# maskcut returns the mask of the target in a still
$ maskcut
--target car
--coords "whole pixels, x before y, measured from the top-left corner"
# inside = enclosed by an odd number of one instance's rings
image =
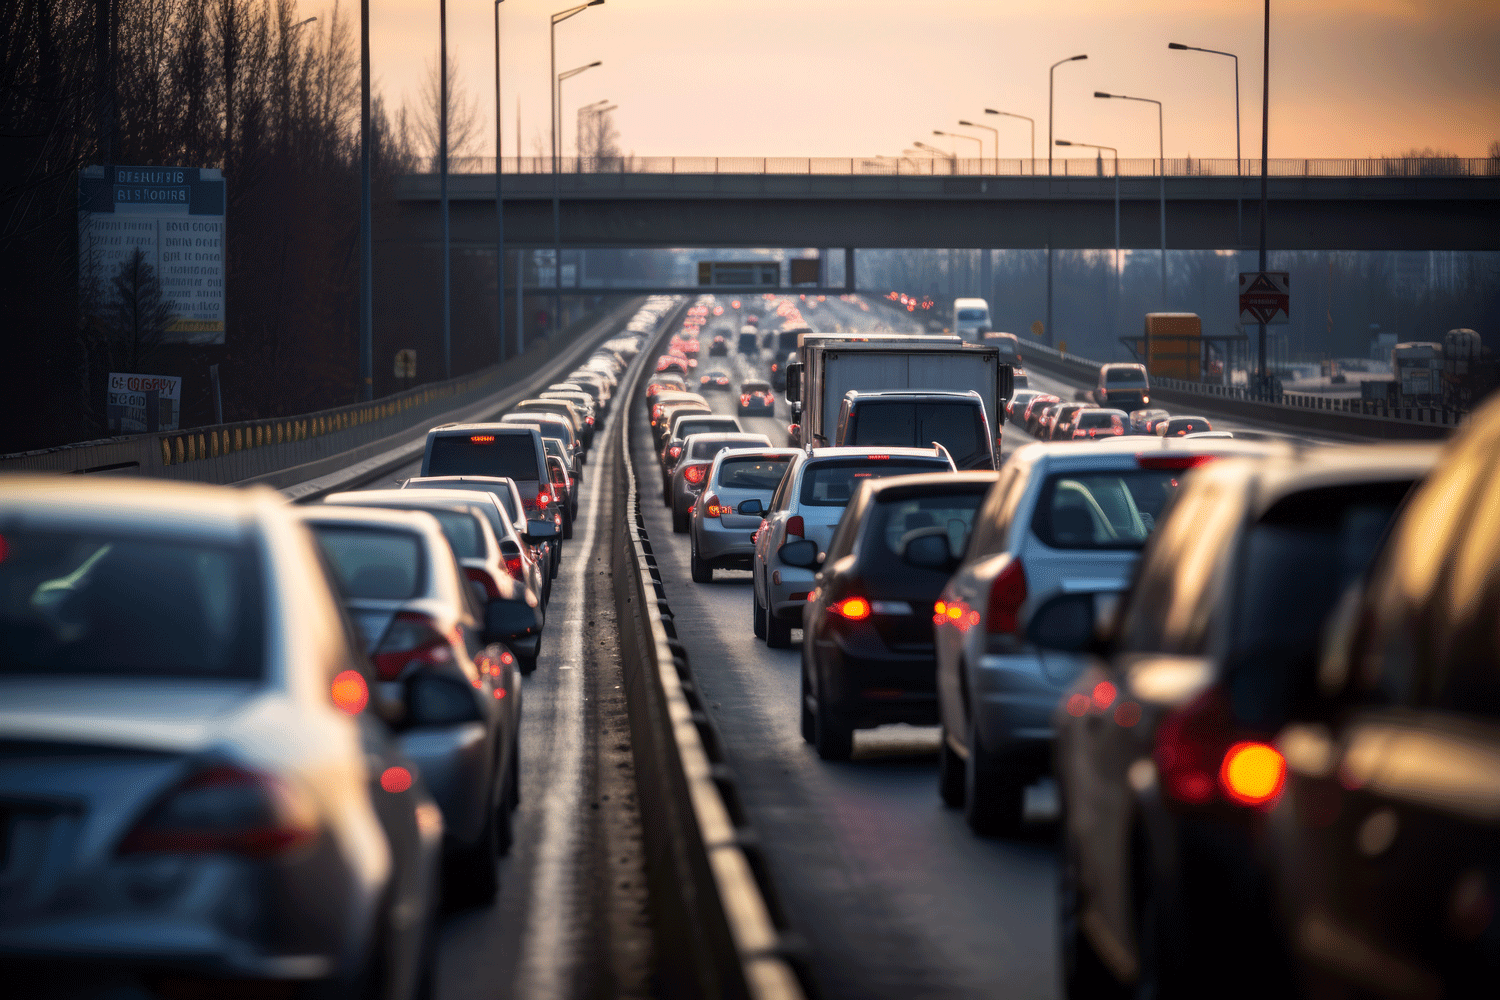
[[[1032,398],[1025,406],[1018,422],[1029,434],[1036,435],[1041,413],[1049,406],[1063,402],[1060,398],[1052,394],[1042,393]]]
[[[1117,437],[1129,434],[1129,416],[1124,411],[1114,409],[1092,408],[1081,411],[1076,415],[1071,439],[1077,441],[1087,441],[1105,437]]]
[[[699,404],[711,413],[707,401],[703,396],[696,392],[669,390],[664,390],[656,394],[654,398],[648,398],[650,424],[652,431],[660,434],[661,412],[669,404],[685,402],[690,402]]]
[[[933,635],[937,599],[953,567],[950,552],[963,550],[975,513],[997,476],[991,471],[907,475],[864,481],[845,511],[823,556],[814,541],[789,542],[779,552],[782,563],[816,569],[815,586],[804,608],[799,709],[801,734],[824,760],[848,760],[854,748],[854,730],[892,723],[932,725],[938,722]],[[946,540],[939,547],[932,544],[939,534]]]
[[[841,515],[858,484],[863,480],[920,473],[956,471],[950,456],[936,449],[898,448],[869,449],[832,447],[803,450],[794,459],[772,499],[765,522],[757,533],[752,568],[752,594],[755,634],[773,648],[790,648],[792,629],[801,625],[803,607],[813,586],[813,572],[808,568],[783,564],[778,552],[789,540],[812,539],[824,552]]]
[[[691,579],[699,583],[712,582],[714,568],[750,569],[754,551],[753,534],[760,526],[773,494],[792,459],[798,452],[793,449],[737,449],[719,451],[714,457],[702,489],[692,508],[689,521]]]
[[[995,450],[983,399],[977,391],[901,390],[860,391],[848,390],[841,401],[832,445],[849,447],[931,447],[936,443],[946,448],[959,470],[995,469]]]
[[[686,380],[675,373],[658,373],[649,380],[646,387],[646,395],[649,400],[663,390],[686,391]]]
[[[1149,377],[1145,365],[1137,363],[1112,363],[1100,366],[1096,387],[1093,392],[1091,401],[1099,405],[1122,409],[1128,411],[1145,407],[1151,402]]]
[[[593,426],[584,413],[568,400],[552,398],[548,399],[537,398],[518,401],[510,410],[510,414],[523,416],[552,414],[563,417],[569,422],[574,434],[585,452],[592,446]]]
[[[689,435],[707,433],[722,433],[733,434],[744,433],[744,429],[737,417],[689,412],[677,416],[672,422],[669,440],[661,449],[662,485],[664,503],[670,507],[669,484],[671,472],[681,454],[683,441]]]
[[[1037,417],[1034,435],[1040,442],[1049,440],[1058,412],[1066,403],[1060,402],[1043,407]]]
[[[498,503],[490,493],[465,490],[434,490],[417,488],[408,490],[372,490],[331,494],[321,501],[325,507],[365,507],[424,512],[435,517],[465,576],[486,593],[483,615],[509,615],[509,604],[519,601],[536,610],[537,624],[529,633],[508,640],[523,673],[529,674],[535,669],[543,630],[545,600],[530,587],[518,553],[504,549],[492,526],[495,513],[499,512]],[[519,585],[519,594],[512,585]]]
[[[669,475],[667,495],[672,514],[673,532],[679,534],[686,533],[689,527],[690,511],[703,488],[709,468],[715,455],[722,450],[733,448],[771,448],[771,442],[765,435],[746,433],[727,434],[719,433],[701,433],[690,435],[683,441],[682,452]]]
[[[690,366],[687,358],[669,354],[664,354],[658,360],[655,367],[656,373],[674,373],[679,375],[685,380],[688,375]]]
[[[1096,408],[1095,404],[1083,402],[1063,403],[1057,409],[1048,429],[1047,440],[1052,441],[1067,441],[1072,439],[1077,415],[1084,410]]]
[[[1173,416],[1166,420],[1158,421],[1155,425],[1155,432],[1158,436],[1167,437],[1180,437],[1214,430],[1211,424],[1206,418],[1199,416]]]
[[[1154,434],[1156,422],[1169,419],[1171,415],[1168,410],[1147,408],[1131,411],[1130,416],[1131,432],[1138,434]]]
[[[1021,827],[1025,788],[1051,771],[1053,707],[1084,666],[1079,658],[1046,652],[1026,639],[1021,623],[1027,610],[1061,592],[1123,590],[1157,520],[1185,472],[1220,455],[1262,454],[1272,446],[1245,442],[1161,442],[1127,437],[1100,441],[1085,449],[1063,444],[1034,444],[1018,449],[1006,462],[976,521],[971,535],[942,594],[944,617],[935,634],[940,721],[939,791],[946,805],[965,808],[965,819],[977,835],[1012,833]]]
[[[488,494],[497,501],[509,526],[490,516],[491,526],[500,542],[500,548],[511,576],[526,584],[546,604],[550,596],[549,580],[555,577],[561,547],[558,527],[548,535],[544,520],[528,520],[518,490],[513,480],[497,477],[481,477],[440,476],[410,478],[401,482],[399,490],[461,490]],[[520,570],[512,561],[520,558]]]
[[[1161,997],[1199,996],[1203,990],[1245,997],[1293,995],[1262,854],[1269,805],[1276,797],[1286,772],[1276,733],[1317,691],[1318,654],[1326,620],[1350,585],[1362,579],[1395,514],[1438,461],[1438,444],[1304,447],[1255,458],[1224,458],[1188,476],[1142,554],[1131,588],[1120,600],[1107,639],[1095,644],[1097,600],[1085,590],[1043,598],[1026,629],[1065,655],[1089,648],[1098,652],[1053,711],[1065,862],[1058,917],[1071,996],[1094,996],[1128,985],[1119,972],[1133,967],[1128,986]]]
[[[543,440],[545,454],[549,458],[555,457],[561,460],[567,468],[571,483],[581,484],[583,476],[582,469],[577,467],[572,459],[572,455],[565,442],[558,438],[544,435]],[[576,520],[577,513],[577,497],[575,494],[572,498],[573,506],[573,513]]]
[[[1036,390],[1018,388],[1013,391],[1013,395],[1005,404],[1005,415],[1013,424],[1022,424],[1022,416],[1028,403],[1033,399],[1043,394]]]
[[[731,391],[731,381],[729,375],[721,370],[712,370],[700,376],[700,391],[720,391],[727,392]]]
[[[583,420],[583,433],[587,443],[591,443],[591,437],[597,421],[597,413],[592,396],[579,390],[545,390],[537,398],[541,400],[557,399],[571,404],[579,413]]]
[[[1272,743],[1285,757],[1285,783],[1264,824],[1263,856],[1267,857],[1281,938],[1289,941],[1295,983],[1309,1000],[1421,990],[1426,996],[1488,996],[1497,972],[1495,891],[1500,881],[1500,841],[1496,835],[1495,791],[1500,788],[1500,646],[1494,641],[1500,608],[1496,569],[1500,564],[1500,483],[1495,460],[1500,451],[1500,407],[1493,398],[1475,411],[1445,449],[1432,473],[1403,507],[1369,573],[1350,590],[1329,620],[1310,698],[1295,707]]]
[[[313,537],[280,495],[265,487],[238,489],[123,477],[7,475],[0,483],[5,558],[0,561],[0,697],[0,801],[5,801],[5,874],[0,886],[0,959],[18,996],[149,996],[164,981],[186,994],[213,995],[229,985],[245,994],[286,995],[294,986],[333,995],[375,994],[408,1000],[430,993],[444,819],[416,765],[401,753],[391,729],[422,706],[412,690],[382,687],[338,600],[337,584]]]
[[[299,508],[339,581],[345,607],[370,652],[378,684],[413,685],[422,701],[423,724],[403,727],[397,739],[402,751],[417,765],[443,813],[449,896],[489,903],[499,886],[499,856],[508,851],[512,840],[511,812],[517,802],[521,682],[515,654],[504,645],[518,620],[524,633],[538,619],[535,601],[521,585],[502,574],[481,586],[457,561],[438,520],[424,512],[317,505]],[[505,601],[511,606],[491,614],[491,601]]]
[[[520,493],[527,517],[540,517],[549,512],[551,501],[546,473],[545,450],[539,428],[502,423],[449,424],[434,428],[427,433],[420,473],[421,478],[440,476],[486,476],[507,478],[514,482]]]
[[[500,418],[499,425],[508,427],[533,428],[542,438],[554,437],[564,442],[572,456],[572,464],[575,475],[580,474],[586,461],[586,453],[578,436],[574,433],[570,422],[563,415],[537,411],[531,411],[524,413],[507,413]],[[545,455],[545,443],[542,449]]]
[[[602,416],[608,407],[609,393],[607,385],[603,380],[594,381],[583,374],[573,373],[566,382],[550,384],[546,392],[581,393],[587,397],[596,415]]]
[[[759,335],[755,325],[748,323],[742,327],[738,337],[736,350],[743,355],[758,355],[760,351]]]
[[[549,454],[547,459],[553,492],[558,499],[563,515],[563,537],[570,540],[573,535],[573,526],[576,515],[576,498],[573,492],[573,483],[566,466],[560,458]]]
[[[727,338],[723,335],[717,335],[712,338],[709,352],[710,356],[727,356],[729,353],[729,347]]]
[[[757,413],[764,415],[774,415],[775,399],[769,383],[758,380],[749,380],[741,383],[739,390],[738,412],[742,414]]]
[[[776,391],[784,392],[787,387],[787,370],[788,366],[797,362],[798,358],[796,351],[792,351],[785,354],[779,362],[774,361],[770,367],[770,380],[773,387]]]

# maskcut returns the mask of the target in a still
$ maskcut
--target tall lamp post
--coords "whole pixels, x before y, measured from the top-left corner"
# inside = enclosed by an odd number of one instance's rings
[[[1101,92],[1095,92],[1094,96],[1099,99],[1120,99],[1155,104],[1158,108],[1159,142],[1160,229],[1161,247],[1161,305],[1166,306],[1167,290],[1167,250],[1165,220],[1165,170],[1163,120],[1163,109],[1162,102],[1152,99]]]
[[[446,0],[439,0],[440,16],[440,46],[439,145],[440,193],[442,228],[442,333],[444,378],[452,378],[451,361],[451,267],[448,174],[448,81],[446,15]]]
[[[916,148],[927,152],[931,154],[935,157],[941,157],[949,161],[950,165],[950,173],[956,173],[956,156],[954,153],[917,141],[913,143]]]
[[[551,116],[549,125],[551,136],[551,171],[553,180],[552,205],[554,240],[554,287],[552,324],[554,329],[560,318],[561,275],[560,200],[558,173],[558,162],[559,100],[555,37],[557,25],[593,6],[602,5],[606,0],[591,0],[551,15],[549,38],[550,51],[549,82],[551,105]]]
[[[503,210],[503,187],[502,182],[503,166],[500,35],[500,5],[505,0],[494,0],[496,150],[495,191],[497,234],[497,259],[496,264],[498,361],[504,362],[506,355],[505,316],[505,256]],[[520,296],[521,281],[518,267],[517,296]],[[518,341],[517,354],[521,353],[523,347]]]
[[[1182,51],[1193,51],[1230,57],[1234,62],[1235,90],[1236,154],[1236,175],[1242,177],[1239,70],[1237,54],[1173,42],[1168,45],[1169,50]],[[1241,193],[1237,190],[1238,240],[1243,241],[1243,201]]]
[[[559,134],[556,139],[557,155],[555,162],[560,159],[562,140],[561,133],[562,107],[562,82],[588,70],[602,65],[602,61],[597,61],[565,71],[556,76],[554,89],[557,102],[557,118]],[[560,301],[561,283],[561,265],[560,226],[556,226],[554,233],[555,237],[554,310],[556,323],[561,323]],[[575,285],[578,280],[575,273]]]
[[[582,160],[584,156],[583,139],[585,117],[603,113],[609,103],[609,99],[603,99],[590,104],[581,106],[576,110],[575,131],[575,144],[578,159],[577,172],[582,172]]]
[[[960,133],[951,133],[939,130],[933,130],[933,136],[947,137],[963,139],[971,141],[975,141],[979,148],[979,156],[982,167],[983,149],[982,140],[978,137]],[[955,166],[957,158],[955,152]]]
[[[1082,61],[1089,57],[1085,54],[1081,54],[1058,61],[1049,68],[1049,92],[1048,125],[1049,177],[1052,173],[1053,123],[1054,91],[1055,69],[1059,66],[1069,62]]]
[[[964,127],[978,128],[992,132],[995,149],[997,164],[996,168],[998,173],[999,146],[998,141],[999,130],[997,128],[970,122],[965,120],[961,120],[956,123]]]
[[[1267,177],[1269,100],[1269,56],[1270,0],[1264,0],[1263,59],[1262,141],[1259,234],[1259,271],[1264,272],[1267,267],[1267,246],[1268,200]],[[1266,324],[1260,323],[1258,334],[1258,355],[1261,393],[1269,390],[1269,379],[1266,363]]]
[[[1005,111],[986,108],[984,113],[994,115],[1015,118],[1027,121],[1030,127],[1030,142],[1032,173],[1034,177],[1036,160],[1035,149],[1035,122],[1033,118]]]
[[[360,21],[361,65],[361,119],[360,140],[361,152],[360,167],[361,185],[359,225],[360,229],[360,288],[359,314],[360,330],[359,343],[360,401],[370,401],[373,395],[372,292],[373,283],[371,225],[371,81],[369,31],[369,0],[361,0]]]

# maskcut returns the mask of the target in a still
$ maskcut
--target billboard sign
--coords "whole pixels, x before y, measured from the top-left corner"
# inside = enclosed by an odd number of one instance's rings
[[[176,431],[179,424],[182,379],[178,377],[124,373],[110,373],[108,377],[106,407],[106,419],[111,434],[144,433],[150,431]]]
[[[778,286],[780,278],[780,263],[776,261],[698,261],[698,286]]]
[[[226,187],[220,170],[213,168],[94,166],[80,171],[78,195],[79,233],[79,272],[81,284],[107,289],[120,268],[139,248],[160,281],[162,300],[172,304],[163,340],[167,343],[224,344],[225,325],[225,284],[224,279]]]
[[[1289,323],[1289,272],[1242,272],[1239,276],[1239,293],[1240,323],[1247,324],[1285,325]]]

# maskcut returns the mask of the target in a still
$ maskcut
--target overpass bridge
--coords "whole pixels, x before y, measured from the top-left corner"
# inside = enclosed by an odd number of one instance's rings
[[[788,247],[1085,249],[1114,247],[1117,189],[1121,247],[1129,249],[1160,248],[1159,198],[1165,186],[1167,246],[1171,249],[1253,249],[1259,226],[1259,160],[1120,160],[1118,178],[1112,161],[1061,159],[1048,176],[1046,161],[847,158],[666,158],[562,159],[554,175],[546,158],[505,158],[502,179],[507,247],[553,247],[553,197],[558,199],[562,246],[568,248]],[[1278,250],[1500,250],[1500,158],[1421,160],[1270,160],[1268,246]],[[494,158],[458,160],[449,177],[451,245],[463,249],[493,248],[495,241]],[[399,178],[396,239],[436,246],[440,237],[439,177],[433,172]]]

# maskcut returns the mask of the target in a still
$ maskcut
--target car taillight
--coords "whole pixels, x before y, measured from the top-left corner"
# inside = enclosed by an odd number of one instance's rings
[[[464,567],[465,577],[471,581],[479,583],[484,589],[487,598],[497,598],[501,596],[497,582],[487,570],[479,567]]]
[[[1138,466],[1144,469],[1161,470],[1182,470],[1199,467],[1215,460],[1217,456],[1211,455],[1195,455],[1172,454],[1168,455],[1137,455],[1136,461]]]
[[[512,578],[519,582],[524,582],[524,565],[521,557],[519,555],[506,558],[505,564],[507,571]]]
[[[719,378],[716,380],[718,385],[728,385],[730,381],[726,378]]]
[[[1228,801],[1247,806],[1264,806],[1277,800],[1285,783],[1286,763],[1279,751],[1262,741],[1237,739],[1228,699],[1222,688],[1214,687],[1202,693],[1193,701],[1166,716],[1158,726],[1153,754],[1162,785],[1172,799],[1191,805],[1205,805],[1221,795]]]
[[[595,418],[592,416],[585,417],[587,426],[593,426],[595,422]]]
[[[1279,751],[1264,742],[1246,741],[1233,744],[1225,754],[1219,772],[1220,788],[1229,799],[1242,805],[1259,806],[1274,801],[1282,791],[1286,775],[1286,761]]]
[[[540,490],[536,497],[536,502],[538,507],[544,507],[553,501],[552,495],[546,490]]]
[[[996,577],[990,587],[985,623],[987,634],[1015,634],[1019,627],[1019,611],[1027,596],[1027,584],[1022,562],[1012,559]]]
[[[853,596],[837,602],[831,603],[828,607],[829,612],[852,621],[861,621],[871,616],[871,606],[869,601],[863,597]]]
[[[673,460],[680,456],[682,449],[681,445],[674,445],[669,448],[669,455]]]
[[[795,515],[788,518],[786,525],[786,535],[791,536],[804,537],[804,521],[801,515]]]
[[[702,483],[707,473],[708,465],[690,465],[684,471],[684,478],[690,483],[694,485]]]
[[[230,853],[262,858],[290,852],[311,843],[318,835],[317,809],[306,794],[277,778],[231,765],[219,765],[197,772],[176,785],[136,825],[120,843],[119,853]]]
[[[742,394],[740,401],[742,405],[749,405],[751,397],[749,394]]]
[[[770,372],[774,373],[779,370],[779,366],[777,363],[773,363],[770,368]]]
[[[440,633],[427,615],[410,611],[398,612],[371,658],[381,680],[397,680],[409,665],[416,664],[439,664],[449,661],[453,655],[446,636]]]
[[[718,518],[726,514],[731,513],[731,509],[727,506],[721,505],[716,494],[709,493],[702,502],[702,509],[706,517]]]

